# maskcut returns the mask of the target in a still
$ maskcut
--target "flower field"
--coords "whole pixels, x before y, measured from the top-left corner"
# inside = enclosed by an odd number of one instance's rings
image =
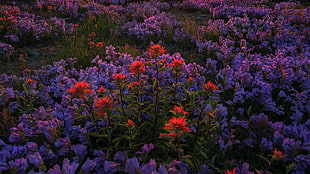
[[[0,84],[0,174],[58,174],[111,173],[207,174],[305,174],[310,173],[310,4],[302,1],[252,0],[176,0],[172,1],[160,0],[139,1],[131,0],[4,0],[0,2],[0,61],[1,65]]]

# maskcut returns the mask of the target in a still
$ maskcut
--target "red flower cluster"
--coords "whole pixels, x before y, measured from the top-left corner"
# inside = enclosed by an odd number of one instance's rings
[[[285,155],[282,155],[284,154],[280,151],[279,151],[275,148],[273,152],[274,154],[273,153],[272,158],[277,159],[281,159],[285,157]]]
[[[173,63],[168,65],[173,66],[173,68],[178,70],[183,69],[183,62],[184,64],[183,60],[174,59],[172,62]]]
[[[173,113],[176,115],[181,114],[181,115],[186,114],[187,114],[189,113],[184,111],[182,106],[174,106],[174,110],[169,111]]]
[[[119,82],[119,81],[123,81],[126,77],[126,75],[124,75],[121,73],[116,73],[113,77],[115,80]]]
[[[68,92],[72,93],[72,97],[76,97],[85,98],[86,94],[91,93],[92,93],[92,90],[88,88],[90,88],[90,85],[86,82],[76,82],[76,85],[75,83],[74,88],[69,89]]]
[[[205,89],[209,91],[209,90],[212,91],[218,90],[219,88],[210,81],[208,81],[207,84],[205,84],[203,85]]]
[[[101,93],[105,93],[106,91],[106,90],[103,86],[99,86],[101,87],[95,92]]]
[[[169,123],[165,124],[165,127],[163,128],[168,129],[176,129],[180,130],[184,132],[190,132],[190,128],[185,126],[187,126],[186,118],[181,117],[177,118],[176,117],[172,117],[169,121]]]
[[[147,69],[144,68],[146,67],[145,66],[142,61],[136,61],[132,63],[130,69],[131,73],[136,74],[140,74]]]
[[[95,104],[95,106],[98,111],[98,115],[99,117],[104,115],[107,111],[111,111],[112,110],[113,102],[109,97],[104,97],[102,98],[97,100]]]
[[[226,170],[226,174],[236,174],[236,169],[235,167],[232,171],[228,170]]]
[[[127,124],[128,127],[133,127],[135,124],[132,120],[128,119]]]
[[[154,45],[150,46],[149,51],[148,49],[150,57],[151,58],[152,58],[163,55],[165,52],[166,51],[165,48],[158,44],[156,45]]]

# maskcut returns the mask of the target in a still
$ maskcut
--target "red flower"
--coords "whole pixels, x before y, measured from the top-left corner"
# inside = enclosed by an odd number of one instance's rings
[[[226,174],[236,174],[236,169],[235,167],[232,171],[226,170]]]
[[[148,49],[149,53],[149,54],[151,58],[163,55],[165,52],[166,51],[165,48],[158,44],[156,45],[150,46],[149,51]]]
[[[187,81],[189,82],[193,82],[194,80],[194,78],[192,77],[188,77]]]
[[[209,90],[214,91],[220,89],[210,81],[208,81],[207,84],[205,84],[203,85],[206,90]]]
[[[127,124],[128,127],[133,127],[135,124],[132,120],[128,119]]]
[[[102,42],[97,42],[96,46],[101,47],[104,45]]]
[[[117,81],[123,81],[126,77],[127,76],[122,74],[122,73],[118,73],[114,75],[113,78]]]
[[[98,111],[98,115],[99,117],[104,115],[107,111],[111,111],[112,109],[113,104],[112,100],[108,97],[104,97],[102,98],[97,100],[95,104],[95,106]]]
[[[42,8],[43,7],[42,4],[38,4],[37,6],[38,8]]]
[[[280,151],[279,151],[275,148],[273,152],[274,154],[273,153],[272,158],[277,159],[281,159],[285,157],[285,155],[282,155],[284,154]]]
[[[141,74],[144,70],[145,72],[145,67],[142,61],[136,61],[131,64],[130,71],[134,74]]]
[[[186,127],[187,123],[186,120],[187,119],[182,117],[176,118],[177,117],[172,117],[169,121],[169,123],[165,124],[165,127],[163,128],[168,129],[180,129],[182,131],[186,132],[190,132],[190,131],[189,127]]]
[[[75,83],[74,88],[69,89],[68,92],[72,93],[72,97],[76,97],[85,98],[86,94],[91,93],[92,93],[92,90],[88,88],[90,88],[90,85],[86,82],[76,82],[76,85]]]
[[[106,91],[104,87],[103,86],[99,86],[101,87],[95,92],[101,93],[105,93]]]
[[[47,10],[52,10],[53,7],[51,6],[46,7],[49,9]]]
[[[168,65],[173,66],[174,69],[179,69],[177,70],[182,69],[183,69],[183,60],[179,60],[174,58],[175,59],[171,62],[173,63]]]
[[[29,78],[27,81],[27,83],[31,84],[32,82],[33,84],[33,80]]]
[[[169,111],[177,115],[178,114],[187,114],[189,113],[184,111],[182,106],[174,106],[174,110],[172,111],[173,110]]]

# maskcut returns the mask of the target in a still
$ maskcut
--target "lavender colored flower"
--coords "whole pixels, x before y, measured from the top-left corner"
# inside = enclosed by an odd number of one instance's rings
[[[140,167],[140,170],[142,174],[155,173],[156,173],[156,167],[157,165],[155,160],[153,159],[152,159],[147,163],[145,164]]]
[[[84,163],[81,168],[81,171],[85,173],[90,173],[92,170],[93,172],[93,170],[96,166],[96,162],[92,160],[91,160],[88,158]]]
[[[38,168],[40,168],[40,166],[44,164],[43,160],[39,152],[35,152],[33,155],[29,155],[28,158],[29,162],[34,165]]]
[[[137,158],[135,157],[136,158],[131,158],[127,160],[126,165],[125,171],[130,174],[134,174],[138,172],[139,170],[139,163]]]
[[[75,152],[75,154],[79,156],[80,160],[83,160],[85,155],[86,155],[87,151],[86,153],[87,146],[80,144],[76,144],[78,145],[73,145],[71,146],[71,150]]]

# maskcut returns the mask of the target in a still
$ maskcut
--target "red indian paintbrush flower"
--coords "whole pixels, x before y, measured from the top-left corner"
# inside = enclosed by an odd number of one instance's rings
[[[132,120],[128,119],[127,124],[128,127],[133,127],[135,124]]]
[[[98,111],[98,115],[99,117],[104,115],[107,111],[111,111],[112,110],[113,102],[109,97],[104,97],[102,98],[97,100],[95,104],[95,107]]]
[[[150,46],[149,51],[148,49],[149,53],[149,54],[151,58],[163,55],[165,52],[166,51],[165,48],[158,44],[156,45],[154,45]]]
[[[226,170],[226,174],[236,174],[236,169],[235,167],[232,171],[228,170]]]
[[[90,85],[86,82],[76,82],[76,85],[75,83],[74,88],[69,89],[68,92],[72,93],[72,97],[76,97],[85,98],[86,94],[91,93],[92,93],[92,90],[88,88],[90,88]]]
[[[176,117],[172,117],[169,121],[169,123],[165,124],[165,127],[163,128],[168,129],[178,129],[184,132],[190,132],[190,128],[185,126],[187,126],[186,118],[181,117],[177,118]]]
[[[96,92],[101,93],[105,93],[106,91],[106,90],[103,86],[99,86],[101,87],[97,90],[96,91]]]
[[[177,70],[183,69],[183,60],[175,59],[171,62],[173,63],[168,65],[173,66],[174,69],[179,69]]]
[[[208,81],[207,84],[205,84],[203,85],[206,90],[209,90],[214,91],[219,89],[217,86],[210,81]]]
[[[279,151],[275,148],[273,152],[274,154],[273,153],[272,158],[277,159],[281,159],[285,157],[285,155],[282,155],[284,154],[280,151]]]
[[[124,75],[121,73],[117,73],[112,77],[117,81],[123,81],[126,77],[126,75]]]
[[[144,65],[142,61],[136,61],[132,63],[130,69],[131,73],[136,74],[140,74],[144,71],[146,70]]]
[[[187,114],[189,113],[184,111],[182,106],[174,106],[174,110],[172,111],[173,110],[169,111],[177,115],[178,114]]]

